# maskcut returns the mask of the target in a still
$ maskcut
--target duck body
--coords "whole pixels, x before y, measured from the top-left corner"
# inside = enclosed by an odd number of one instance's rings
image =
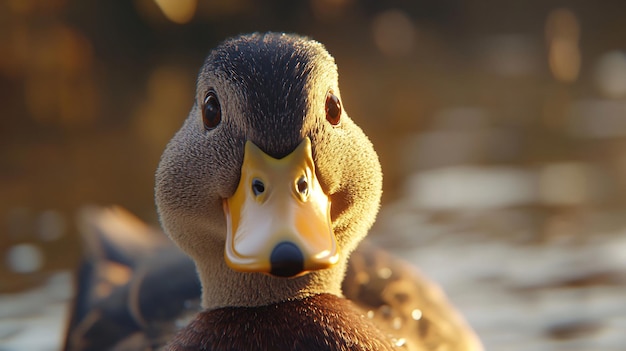
[[[275,33],[254,33],[227,40],[210,53],[198,75],[195,102],[188,117],[166,148],[156,173],[156,203],[162,227],[173,242],[193,260],[201,287],[201,312],[171,338],[165,350],[466,350],[482,350],[479,341],[436,286],[406,264],[366,245],[355,251],[375,220],[382,191],[381,167],[371,142],[342,108],[335,61],[320,43],[300,36]],[[156,315],[138,301],[143,308],[129,307],[136,315]],[[149,296],[158,296],[157,291],[169,291],[157,286]],[[132,296],[141,296],[140,288]]]

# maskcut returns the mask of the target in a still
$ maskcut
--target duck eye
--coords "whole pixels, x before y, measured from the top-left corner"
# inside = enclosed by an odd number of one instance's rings
[[[325,109],[326,115],[326,119],[333,125],[339,125],[342,110],[341,109],[341,103],[338,97],[331,92],[328,92],[326,98]]]
[[[203,122],[206,130],[211,130],[217,127],[221,121],[221,108],[216,93],[212,90],[207,93],[207,94],[203,102],[202,110]]]

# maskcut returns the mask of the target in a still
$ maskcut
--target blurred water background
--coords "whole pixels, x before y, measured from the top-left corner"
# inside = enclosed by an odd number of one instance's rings
[[[379,153],[385,174],[383,207],[372,236],[375,241],[410,260],[441,284],[484,340],[487,350],[626,350],[626,1],[504,1],[492,0],[372,1],[360,0],[256,1],[136,0],[132,1],[2,0],[0,10],[0,350],[57,350],[65,327],[68,302],[72,294],[71,275],[81,253],[76,215],[85,205],[121,205],[149,223],[157,224],[153,201],[153,174],[163,147],[184,120],[193,101],[195,77],[206,53],[221,40],[240,33],[272,30],[305,34],[325,44],[339,65],[343,106],[370,136]]]

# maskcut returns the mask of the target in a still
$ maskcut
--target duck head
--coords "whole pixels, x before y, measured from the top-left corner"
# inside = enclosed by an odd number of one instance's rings
[[[333,58],[320,43],[298,36],[269,33],[240,36],[224,42],[210,53],[198,75],[195,102],[186,121],[167,146],[156,173],[156,204],[165,232],[195,261],[203,287],[203,305],[207,308],[230,306],[258,306],[323,293],[339,295],[347,258],[372,225],[378,209],[381,193],[382,177],[377,156],[371,144],[360,128],[349,118],[341,104],[337,68]]]

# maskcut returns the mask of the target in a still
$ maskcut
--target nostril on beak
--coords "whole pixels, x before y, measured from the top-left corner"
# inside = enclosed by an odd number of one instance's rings
[[[255,195],[255,196],[259,196],[261,194],[265,191],[265,185],[260,179],[256,178],[252,180],[252,190]]]
[[[305,176],[301,176],[298,180],[296,184],[297,188],[297,191],[304,197],[306,197],[308,194],[308,189],[309,189],[307,180]]]
[[[301,273],[304,269],[304,257],[300,249],[294,244],[290,242],[281,242],[274,248],[270,257],[271,269],[270,274],[281,277],[291,277]]]

